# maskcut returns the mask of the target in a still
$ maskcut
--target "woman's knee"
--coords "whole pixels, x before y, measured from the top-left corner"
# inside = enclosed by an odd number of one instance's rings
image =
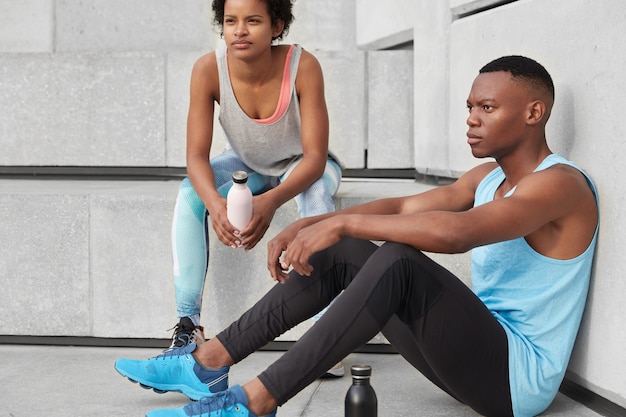
[[[191,182],[188,177],[185,177],[179,187],[176,205],[175,214],[177,216],[185,216],[185,213],[192,213],[201,223],[206,211],[204,203],[197,194]]]
[[[193,188],[192,184],[189,177],[185,177],[181,182],[179,186],[179,191],[184,190],[185,190],[188,188]]]
[[[308,188],[298,195],[295,198],[298,205],[298,209],[300,217],[308,217],[327,213],[335,210],[334,194],[335,190],[321,178],[315,182]]]

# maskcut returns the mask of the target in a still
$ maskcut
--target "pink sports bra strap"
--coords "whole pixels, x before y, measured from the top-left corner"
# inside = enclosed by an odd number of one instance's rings
[[[286,57],[283,73],[280,94],[277,107],[273,115],[265,119],[255,119],[255,122],[262,124],[271,124],[277,121],[284,115],[288,108],[290,100],[291,92],[290,66],[292,53],[296,45],[291,45]]]

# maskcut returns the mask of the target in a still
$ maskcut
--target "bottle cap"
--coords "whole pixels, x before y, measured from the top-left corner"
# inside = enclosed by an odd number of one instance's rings
[[[244,171],[237,171],[233,172],[232,177],[233,182],[241,184],[246,183],[248,178],[248,174]]]
[[[367,365],[353,365],[351,368],[351,373],[353,377],[360,378],[369,378],[371,375],[371,366]]]

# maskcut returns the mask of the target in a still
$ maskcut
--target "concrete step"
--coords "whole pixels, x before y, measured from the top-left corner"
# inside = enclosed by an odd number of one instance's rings
[[[0,179],[0,278],[4,289],[0,294],[0,335],[68,336],[118,338],[167,338],[176,321],[170,250],[170,227],[179,180],[155,181],[42,180]],[[266,269],[266,242],[298,217],[295,202],[291,201],[279,209],[266,236],[255,249],[247,253],[223,246],[213,235],[210,243],[211,259],[204,293],[203,318],[207,336],[211,336],[234,320],[274,284]],[[336,197],[338,209],[378,198],[410,194],[429,189],[432,185],[406,180],[344,180]],[[469,283],[469,255],[432,255]],[[312,323],[304,323],[279,338],[287,341],[296,340]]]

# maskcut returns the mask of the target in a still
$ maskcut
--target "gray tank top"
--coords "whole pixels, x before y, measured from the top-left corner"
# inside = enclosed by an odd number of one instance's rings
[[[290,66],[290,86],[291,92],[287,110],[280,118],[272,123],[262,124],[249,117],[240,107],[234,95],[229,75],[226,57],[226,48],[220,48],[216,50],[216,54],[220,87],[220,112],[219,119],[229,144],[245,164],[257,172],[269,176],[280,176],[287,170],[290,165],[302,157],[301,124],[299,104],[295,88],[295,81],[302,48],[296,44],[291,53]]]

